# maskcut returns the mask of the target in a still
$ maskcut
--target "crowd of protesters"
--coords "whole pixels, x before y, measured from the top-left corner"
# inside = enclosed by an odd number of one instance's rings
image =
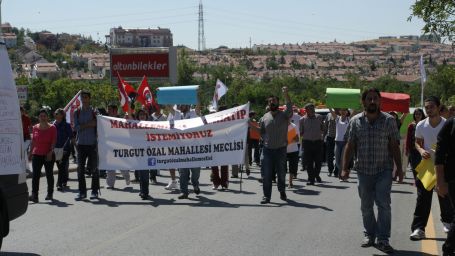
[[[329,176],[346,182],[353,170],[357,176],[364,231],[362,247],[374,246],[387,253],[394,252],[389,242],[391,225],[391,185],[395,178],[401,183],[403,176],[399,130],[407,114],[399,116],[394,112],[385,113],[380,110],[381,95],[377,89],[370,88],[361,95],[363,110],[357,113],[347,109],[330,109],[326,117],[316,113],[314,104],[308,102],[301,111],[290,101],[287,88],[282,87],[286,107],[280,107],[280,95],[270,96],[267,100],[266,113],[259,118],[254,111],[250,111],[248,126],[247,145],[245,152],[245,165],[224,165],[211,167],[210,179],[214,190],[226,190],[229,186],[229,168],[232,174],[231,178],[238,178],[238,173],[243,167],[250,176],[250,167],[254,164],[260,168],[263,196],[261,204],[271,203],[272,185],[276,181],[281,200],[287,201],[286,188],[286,174],[289,174],[288,187],[293,188],[293,181],[297,178],[299,159],[307,175],[307,185],[311,186],[322,182],[321,165],[325,158]],[[92,95],[87,91],[81,91],[81,105],[74,113],[74,127],[70,126],[65,119],[64,109],[57,109],[54,113],[55,122],[50,122],[50,113],[45,108],[38,112],[38,123],[32,126],[30,119],[21,106],[25,147],[29,147],[29,159],[32,164],[32,190],[29,201],[38,202],[39,181],[43,165],[47,181],[47,194],[44,200],[54,200],[54,186],[61,192],[67,189],[69,160],[72,154],[77,163],[78,193],[75,200],[87,199],[86,175],[91,176],[91,200],[98,200],[100,189],[100,178],[106,178],[106,189],[115,189],[116,170],[98,170],[96,117],[99,113],[118,118],[117,105],[109,105],[107,111],[93,107],[90,102]],[[453,206],[455,202],[455,106],[442,106],[437,97],[432,96],[425,99],[424,110],[418,108],[412,113],[413,120],[408,126],[404,146],[414,178],[417,195],[416,206],[411,227],[410,240],[420,240],[425,238],[425,229],[431,208],[432,190],[428,191],[417,177],[416,168],[422,159],[431,159],[436,167],[438,196],[443,227],[448,236],[443,248],[444,255],[453,255],[455,247],[455,223]],[[173,121],[201,117],[200,108],[191,109],[189,105],[181,105],[160,110],[155,106],[149,109],[141,109],[130,115],[126,114],[124,118],[153,121],[169,121],[172,129]],[[165,189],[180,191],[179,199],[187,199],[190,193],[189,184],[193,187],[193,193],[197,195],[201,192],[199,185],[200,168],[169,169],[171,179]],[[149,183],[156,184],[159,170],[134,170],[135,180],[141,188],[139,195],[144,201],[150,198]],[[130,185],[130,170],[120,170],[127,185]],[[55,186],[53,172],[54,162],[58,168],[57,182]],[[227,106],[221,106],[218,111],[225,110]],[[377,218],[374,212],[375,203],[377,207]],[[73,152],[75,147],[77,156]]]

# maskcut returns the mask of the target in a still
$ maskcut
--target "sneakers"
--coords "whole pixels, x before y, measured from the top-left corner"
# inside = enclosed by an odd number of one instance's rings
[[[84,199],[86,199],[87,195],[84,193],[79,193],[75,199],[76,201],[80,201]]]
[[[91,200],[96,199],[98,199],[98,193],[94,191],[92,191],[91,194],[90,198]]]
[[[370,247],[374,245],[374,238],[369,236],[365,234],[365,235],[362,241],[361,246],[361,247],[365,248]]]
[[[218,190],[219,185],[214,185],[212,188],[212,190]]]
[[[188,199],[188,194],[182,194],[177,198],[180,199]]]
[[[31,201],[35,203],[38,203],[38,194],[31,194],[29,197],[29,201]]]
[[[52,193],[48,193],[45,198],[45,200],[49,201],[47,200],[53,200],[53,194]]]
[[[385,253],[390,254],[394,252],[394,251],[393,247],[391,247],[388,241],[380,241],[376,244],[376,248],[381,251]]]
[[[450,231],[451,227],[451,223],[443,222],[442,221],[443,226],[443,230],[446,234],[447,233]]]
[[[174,190],[178,189],[178,184],[176,180],[171,180],[165,188],[167,190]]]
[[[287,201],[287,196],[285,192],[283,191],[281,192],[280,193],[280,199],[284,201]]]
[[[264,197],[263,198],[260,203],[261,204],[266,204],[270,203],[270,198]]]
[[[416,229],[412,232],[410,236],[410,240],[415,241],[421,240],[426,238],[425,233],[426,232],[421,229],[418,228]]]

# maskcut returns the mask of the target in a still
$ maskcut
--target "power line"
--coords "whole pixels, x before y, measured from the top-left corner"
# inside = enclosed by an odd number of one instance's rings
[[[309,27],[307,28],[312,29],[318,28],[321,29],[337,30],[354,32],[363,34],[386,35],[386,33],[380,32],[374,32],[365,30],[355,29],[351,29],[343,27],[329,26],[309,23],[305,23],[293,20],[279,19],[271,17],[267,17],[250,13],[243,12],[236,10],[235,11],[209,6],[210,12],[211,13],[215,12],[217,16],[220,15],[225,15],[227,18],[226,14],[237,16],[241,16],[242,18],[249,17],[255,17],[261,19],[260,23],[268,22],[272,24],[281,23],[287,24],[291,24],[295,26],[297,25]],[[239,19],[230,17],[230,20],[235,21]],[[253,22],[258,22],[256,18]]]

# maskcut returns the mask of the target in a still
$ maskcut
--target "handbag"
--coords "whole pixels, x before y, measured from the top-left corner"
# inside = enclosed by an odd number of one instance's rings
[[[64,152],[63,148],[54,148],[55,161],[61,161],[63,157],[63,150]]]

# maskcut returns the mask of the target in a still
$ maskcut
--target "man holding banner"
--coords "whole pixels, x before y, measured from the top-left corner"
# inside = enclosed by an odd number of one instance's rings
[[[275,170],[278,177],[278,182],[277,184],[281,200],[287,201],[287,197],[285,191],[286,162],[287,152],[287,138],[288,124],[293,112],[292,111],[292,104],[288,94],[288,88],[283,86],[282,91],[285,98],[286,106],[286,110],[281,112],[278,108],[279,106],[279,98],[276,96],[270,96],[268,99],[268,105],[269,111],[261,118],[260,125],[260,131],[263,142],[263,158],[264,156],[263,165],[263,191],[264,195],[261,204],[265,204],[270,203],[272,188],[272,180]],[[255,129],[251,125],[250,128]]]
[[[194,188],[194,192],[197,196],[200,192],[199,183],[200,171],[200,167],[195,167],[193,168],[182,168],[178,169],[179,173],[180,181],[180,190],[181,194],[177,199],[187,199],[189,194],[188,187],[190,176],[191,171],[191,182]],[[167,120],[173,121],[178,120],[189,119],[198,117],[199,108],[194,109],[190,109],[190,105],[180,105],[178,110],[171,108],[170,113]]]

